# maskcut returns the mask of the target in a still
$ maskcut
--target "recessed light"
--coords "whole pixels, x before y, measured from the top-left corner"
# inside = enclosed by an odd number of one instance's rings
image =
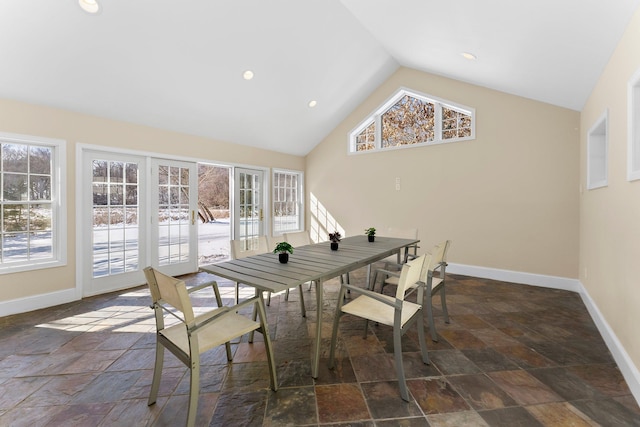
[[[461,55],[466,59],[471,60],[475,60],[477,59],[476,55],[473,54],[469,52],[462,52]]]
[[[96,0],[79,0],[79,4],[81,8],[85,11],[89,13],[94,14],[98,13],[100,9],[100,7]]]
[[[308,105],[310,108],[314,108],[317,104],[317,101],[315,100],[311,100],[308,104]]]
[[[246,70],[243,74],[243,78],[246,80],[250,80],[254,77],[254,73],[250,70]]]

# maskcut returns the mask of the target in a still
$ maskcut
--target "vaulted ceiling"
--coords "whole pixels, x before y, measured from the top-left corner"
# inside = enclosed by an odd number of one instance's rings
[[[528,3],[509,0],[235,0],[97,0],[102,9],[94,16],[82,10],[76,0],[1,0],[0,5],[0,98],[7,98],[298,155],[305,155],[401,65],[580,111],[617,44],[640,0],[540,0]],[[251,69],[254,79],[245,80],[242,73]],[[462,52],[473,53],[477,60],[464,59]]]

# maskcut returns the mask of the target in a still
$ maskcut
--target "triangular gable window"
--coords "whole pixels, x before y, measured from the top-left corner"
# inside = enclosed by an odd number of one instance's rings
[[[403,89],[401,89],[388,101],[384,104],[349,134],[350,152],[376,151],[411,146],[420,146],[430,144],[475,139],[474,109],[447,101]]]

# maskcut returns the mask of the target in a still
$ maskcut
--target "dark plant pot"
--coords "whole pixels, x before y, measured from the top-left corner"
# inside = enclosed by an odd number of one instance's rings
[[[289,259],[289,254],[287,253],[279,253],[279,259],[280,263],[287,263]]]
[[[331,250],[335,250],[334,251],[338,250],[338,248],[339,244],[336,242],[331,242]]]
[[[374,242],[375,238],[375,236],[373,235],[368,235],[368,241],[370,242]]]

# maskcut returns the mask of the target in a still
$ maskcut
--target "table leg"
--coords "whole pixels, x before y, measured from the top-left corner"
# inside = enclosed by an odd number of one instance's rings
[[[322,333],[323,302],[323,284],[322,280],[318,280],[315,284],[316,284],[316,299],[317,303],[316,326],[316,336],[314,353],[314,357],[312,363],[312,378],[318,378],[320,353],[321,351]]]

